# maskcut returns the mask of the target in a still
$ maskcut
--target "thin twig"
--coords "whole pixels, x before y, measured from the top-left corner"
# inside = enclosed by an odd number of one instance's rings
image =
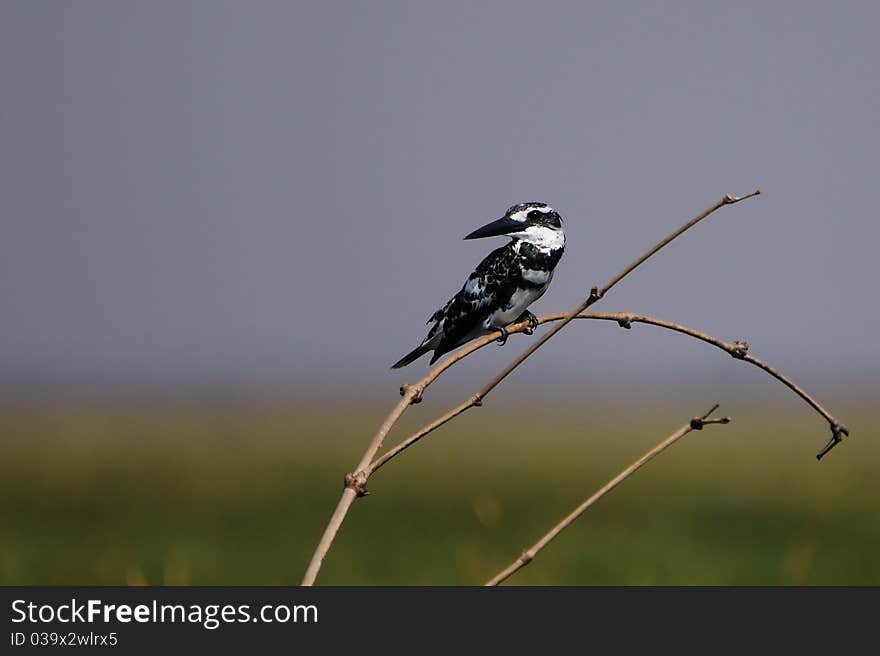
[[[631,328],[633,323],[643,323],[678,332],[712,345],[726,352],[736,359],[748,362],[765,371],[791,389],[827,421],[832,433],[831,441],[816,457],[821,458],[835,445],[842,440],[841,435],[849,435],[849,429],[826,410],[803,389],[783,374],[764,362],[748,354],[749,345],[742,341],[727,342],[706,333],[683,325],[644,315],[626,312],[611,313],[581,312],[574,319],[591,319],[617,322],[622,328]],[[430,433],[462,412],[474,402],[472,397],[415,432],[372,462],[366,471],[371,475],[388,462]],[[539,324],[561,321],[567,317],[567,313],[556,313],[542,316],[537,319]],[[492,342],[495,338],[491,336],[471,343],[469,353]],[[508,333],[514,334],[528,330],[529,324],[525,321],[508,327]]]
[[[524,352],[500,372],[476,394],[479,400],[483,398],[497,385],[545,343],[561,330],[580,313],[602,298],[625,277],[665,246],[722,207],[737,203],[760,194],[760,189],[749,194],[737,197],[728,194],[715,204],[695,217],[652,247],[606,283],[603,287],[592,289],[589,297],[576,308],[568,313],[563,320],[547,333],[528,347]]]
[[[415,385],[403,386],[401,390],[403,397],[391,412],[372,439],[353,472],[346,476],[342,495],[332,516],[317,546],[303,578],[302,585],[313,585],[327,553],[347,513],[355,499],[367,495],[366,482],[369,476],[367,468],[382,445],[387,434],[409,405],[420,401],[425,388],[444,370],[458,360],[451,357],[449,364],[444,367],[433,377],[429,374]],[[640,265],[673,240],[722,207],[737,203],[760,194],[760,189],[749,194],[737,197],[728,194],[659,242],[635,260],[616,276],[611,279],[601,288],[593,288],[589,297],[573,310],[559,323],[534,343],[467,401],[448,413],[449,417],[444,422],[472,407],[479,406],[486,395],[539,348],[582,312],[605,295],[612,288]]]
[[[645,464],[676,442],[692,431],[702,429],[705,425],[726,424],[732,420],[728,417],[709,419],[710,415],[718,408],[717,404],[701,417],[696,417],[673,433],[651,449],[609,481],[596,492],[560,521],[546,534],[508,566],[487,582],[485,586],[496,586],[527,565],[552,541],[566,528],[570,525],[595,503]]]

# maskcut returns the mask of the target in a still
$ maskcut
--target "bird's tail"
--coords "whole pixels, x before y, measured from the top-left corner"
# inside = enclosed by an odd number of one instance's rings
[[[393,369],[397,369],[408,365],[432,349],[434,347],[429,343],[423,343],[402,358],[391,367]]]

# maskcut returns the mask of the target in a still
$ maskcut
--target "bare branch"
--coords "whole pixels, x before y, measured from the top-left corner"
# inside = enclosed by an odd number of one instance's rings
[[[750,363],[765,371],[791,389],[827,421],[832,433],[831,440],[816,458],[820,458],[842,440],[842,435],[850,435],[847,427],[827,411],[801,387],[766,363],[748,353],[749,345],[742,341],[727,342],[695,329],[683,325],[644,315],[625,312],[612,313],[582,312],[574,318],[610,321],[618,323],[621,327],[629,329],[633,323],[643,323],[678,332],[712,345],[726,352],[736,359]],[[468,408],[475,405],[476,397],[471,397],[434,421],[418,430],[370,464],[366,471],[370,475],[411,446]],[[469,345],[468,352],[460,355],[459,359],[493,341],[494,336],[477,339]],[[561,321],[567,317],[567,313],[554,313],[537,318],[539,324]],[[508,334],[514,334],[526,331],[529,326],[528,322],[521,322],[508,328]]]
[[[760,194],[760,189],[749,194],[738,197],[727,194],[721,200],[692,219],[677,230],[670,234],[635,260],[621,272],[611,279],[601,288],[593,288],[589,297],[576,308],[567,314],[564,319],[546,334],[532,344],[518,357],[506,367],[479,391],[477,395],[480,400],[484,397],[523,362],[561,330],[580,313],[584,311],[607,294],[611,289],[634,270],[668,244],[722,207],[737,203]]]
[[[715,205],[697,216],[650,249],[641,256],[620,273],[605,284],[598,296],[600,298],[625,277],[645,261],[676,238],[710,215],[719,208],[728,205],[734,204],[761,194],[761,190],[757,188],[754,192],[738,197],[728,194]]]
[[[516,572],[530,563],[535,557],[542,550],[564,530],[600,499],[649,461],[689,433],[695,430],[701,430],[705,425],[720,424],[727,424],[732,420],[728,417],[709,419],[710,415],[718,408],[717,404],[701,417],[695,417],[651,449],[609,481],[574,510],[555,525],[552,529],[508,566],[487,582],[485,586],[497,586]]]
[[[814,399],[801,388],[782,374],[763,362],[746,353],[741,356],[732,352],[731,354],[762,369],[791,389],[804,400],[829,422],[832,435],[829,441],[816,455],[816,459],[820,460],[833,448],[843,440],[843,436],[849,436],[849,428],[829,413]]]
[[[325,530],[304,576],[302,585],[312,585],[321,567],[323,560],[339,529],[349,509],[356,498],[366,495],[366,476],[357,474],[364,471],[372,458],[381,446],[385,436],[410,404],[418,397],[420,400],[421,388],[412,386],[403,391],[403,397],[396,405],[380,427],[355,469],[356,474],[349,474],[345,476],[342,495],[332,516]]]
[[[325,557],[348,511],[355,499],[366,494],[366,481],[369,476],[367,468],[382,445],[387,434],[409,405],[420,402],[424,390],[440,373],[466,354],[448,359],[448,364],[443,363],[415,385],[402,386],[401,390],[403,397],[391,412],[372,439],[352,474],[346,476],[342,495],[314,553],[303,578],[302,585],[313,585]],[[719,201],[696,216],[677,230],[670,234],[635,260],[620,273],[608,281],[601,289],[593,288],[588,298],[566,315],[564,319],[531,345],[518,357],[466,402],[451,411],[446,419],[437,426],[470,408],[481,404],[482,399],[516,368],[578,315],[604,296],[611,288],[666,245],[725,205],[731,205],[760,194],[760,189],[744,196],[737,197],[727,194]]]

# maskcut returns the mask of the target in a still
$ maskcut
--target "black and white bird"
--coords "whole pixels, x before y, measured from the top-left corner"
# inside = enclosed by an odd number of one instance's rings
[[[432,324],[427,335],[420,345],[393,365],[393,369],[406,366],[429,351],[434,350],[431,365],[444,354],[477,337],[496,331],[500,333],[499,342],[503,344],[508,336],[505,326],[527,318],[532,329],[537,325],[537,319],[526,309],[546,292],[552,279],[554,269],[564,253],[565,238],[560,215],[546,203],[533,202],[514,205],[507,210],[505,216],[467,235],[464,240],[506,235],[512,238],[509,243],[491,252],[470,275],[460,291],[430,317],[427,323]]]

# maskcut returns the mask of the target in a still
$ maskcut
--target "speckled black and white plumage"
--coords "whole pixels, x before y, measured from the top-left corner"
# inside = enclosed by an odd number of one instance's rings
[[[444,354],[474,338],[501,329],[520,318],[529,306],[544,294],[552,279],[553,271],[563,254],[565,242],[561,219],[554,209],[544,203],[522,203],[509,208],[504,218],[471,234],[468,238],[482,237],[481,232],[492,226],[499,225],[485,236],[505,234],[513,238],[508,244],[492,251],[472,272],[458,293],[431,316],[427,323],[431,326],[426,337],[418,347],[395,364],[393,368],[405,366],[430,350],[434,351],[431,364]]]

